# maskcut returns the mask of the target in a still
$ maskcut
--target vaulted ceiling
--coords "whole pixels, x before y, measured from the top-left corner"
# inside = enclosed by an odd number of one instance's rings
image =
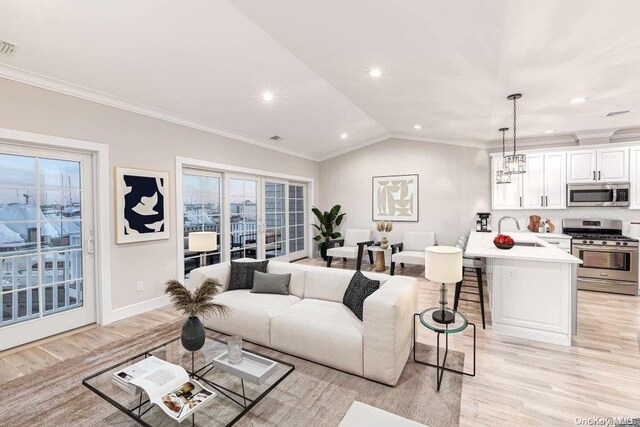
[[[337,0],[313,1],[197,0],[182,2],[163,0],[46,0],[5,0],[0,18],[0,38],[20,45],[13,55],[0,55],[0,77],[26,82],[316,160],[324,159],[392,136],[427,141],[488,147],[498,138],[498,127],[512,127],[512,105],[505,99],[508,94],[520,91],[518,134],[526,139],[548,137],[551,129],[557,136],[586,131],[640,128],[640,27],[636,23],[640,8],[638,0],[547,0],[525,1],[495,0],[399,0]],[[604,117],[606,112],[633,110],[624,116]],[[269,90],[275,98],[267,103],[261,97]],[[571,104],[575,97],[588,97],[588,102]],[[380,69],[379,79],[369,75],[371,69]],[[283,138],[276,142],[268,139],[276,134]]]

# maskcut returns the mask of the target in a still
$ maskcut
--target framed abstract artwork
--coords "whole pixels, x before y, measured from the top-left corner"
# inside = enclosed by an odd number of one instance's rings
[[[116,243],[120,244],[165,239],[169,239],[169,204],[168,200],[169,186],[169,172],[116,167],[115,172],[116,184],[115,188],[116,198]]]
[[[419,218],[419,206],[418,202],[419,186],[419,177],[416,173],[411,175],[376,176],[372,178],[372,219],[375,221],[383,220],[401,222],[418,222]]]

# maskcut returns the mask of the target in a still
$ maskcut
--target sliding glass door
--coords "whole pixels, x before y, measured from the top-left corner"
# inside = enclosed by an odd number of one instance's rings
[[[0,350],[95,322],[94,269],[92,157],[88,155],[0,146],[0,259],[2,279],[0,291],[2,306],[0,321]]]

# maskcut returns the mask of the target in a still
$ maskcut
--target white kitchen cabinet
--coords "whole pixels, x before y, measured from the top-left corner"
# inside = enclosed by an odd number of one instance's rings
[[[544,154],[544,197],[545,195],[544,206],[547,209],[566,209],[566,154],[563,152],[552,152]]]
[[[539,153],[527,155],[527,172],[522,175],[523,184],[522,203],[524,209],[564,209],[566,206],[566,156],[564,152],[554,152],[550,153]]]
[[[491,176],[492,182],[492,210],[505,210],[522,209],[522,175],[516,174],[511,176],[511,183],[507,184],[496,184],[496,171],[502,169],[502,157],[500,156],[492,159],[492,172]]]
[[[629,150],[627,147],[615,147],[611,148],[601,149],[597,150],[597,180],[600,182],[625,182],[629,180],[629,160],[628,156]]]
[[[544,154],[533,154],[527,155],[527,162],[526,173],[522,175],[523,186],[522,203],[524,209],[538,209],[544,207],[544,195],[545,197],[544,186],[545,181],[544,172]]]
[[[591,183],[596,181],[596,165],[597,157],[596,150],[587,150],[583,151],[571,151],[567,153],[567,183]]]
[[[573,183],[615,182],[624,182],[629,180],[629,149],[625,147],[615,147],[611,148],[595,149],[590,150],[570,151],[567,154],[567,183]]]
[[[630,150],[630,209],[640,209],[640,146],[636,147],[632,147]]]

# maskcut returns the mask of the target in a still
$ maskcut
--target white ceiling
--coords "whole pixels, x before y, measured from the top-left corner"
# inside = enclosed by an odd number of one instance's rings
[[[321,160],[391,136],[429,141],[486,147],[498,138],[497,128],[512,125],[512,106],[505,97],[519,91],[525,95],[519,104],[518,134],[524,138],[541,138],[545,129],[556,129],[559,136],[585,131],[640,128],[640,25],[640,2],[636,0],[547,0],[525,1],[493,0],[400,0],[334,0],[314,1],[196,0],[185,2],[162,0],[65,0],[3,0],[0,18],[0,38],[21,45],[14,56],[0,56],[0,75],[313,159]],[[266,105],[261,99],[262,91],[273,90],[277,99]],[[631,109],[635,112],[614,118],[601,117],[607,112]],[[581,95],[590,98],[585,104],[570,105],[568,100]],[[373,80],[366,71],[379,66],[384,76]],[[269,140],[273,134],[285,138],[277,143]]]

